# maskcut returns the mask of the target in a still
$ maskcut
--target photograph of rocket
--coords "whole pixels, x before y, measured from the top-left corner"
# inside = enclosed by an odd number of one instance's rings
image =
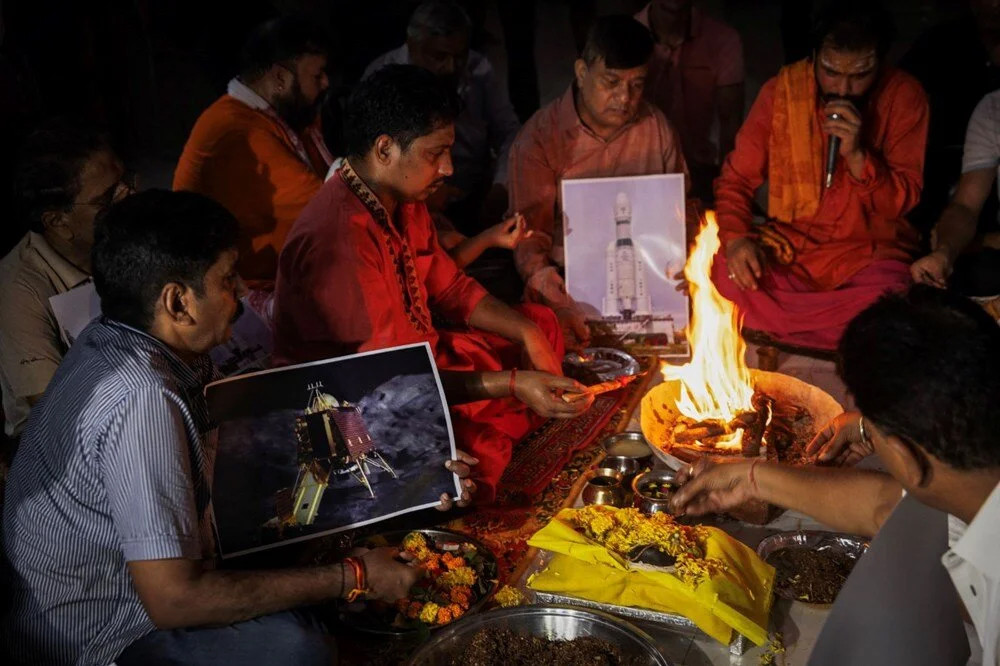
[[[620,191],[615,199],[614,214],[616,238],[608,244],[606,253],[607,289],[603,302],[603,317],[619,317],[627,321],[637,316],[651,315],[651,302],[646,287],[645,268],[641,254],[637,253],[631,235],[631,206],[628,195]]]
[[[569,179],[562,181],[565,275],[567,290],[584,311],[588,320],[608,326],[621,335],[657,341],[658,346],[675,350],[678,356],[688,351],[683,335],[688,315],[687,296],[675,290],[677,281],[672,277],[681,270],[686,259],[685,240],[685,200],[683,175],[670,174],[619,178]]]

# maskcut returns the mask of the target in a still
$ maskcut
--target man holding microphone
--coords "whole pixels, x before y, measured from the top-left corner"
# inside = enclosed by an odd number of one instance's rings
[[[893,31],[890,17],[877,1],[841,0],[820,10],[815,23],[813,56],[784,68],[762,88],[714,185],[722,248],[713,268],[713,279],[722,294],[738,305],[747,327],[769,333],[781,342],[832,350],[850,319],[885,292],[905,288],[910,282],[909,266],[919,238],[904,216],[919,200],[928,122],[928,106],[925,93],[914,78],[884,64]],[[766,182],[767,186],[766,222],[753,224],[754,193]]]

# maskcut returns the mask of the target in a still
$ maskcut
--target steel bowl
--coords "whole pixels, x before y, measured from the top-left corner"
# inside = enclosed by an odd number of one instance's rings
[[[643,513],[647,514],[662,513],[672,514],[669,504],[674,492],[669,492],[667,498],[660,498],[649,494],[641,489],[643,485],[650,482],[667,483],[672,485],[675,491],[678,485],[676,472],[669,469],[655,469],[638,475],[632,480],[633,506]]]
[[[868,550],[870,542],[867,538],[851,534],[829,532],[818,530],[801,530],[776,533],[761,540],[757,547],[756,551],[759,557],[766,561],[768,556],[777,551],[786,548],[806,548],[821,552],[838,552],[843,553],[856,561]],[[779,597],[798,601],[782,594],[776,590],[775,594]],[[829,604],[809,604],[815,606],[829,607]]]
[[[641,432],[626,431],[609,436],[603,440],[602,446],[607,456],[627,457],[635,459],[639,464],[641,469],[650,463],[654,454],[649,444]],[[641,450],[643,454],[637,454]]]
[[[470,617],[465,617],[440,631],[407,662],[410,666],[434,666],[465,662],[464,657],[469,642],[480,631],[486,629],[503,629],[542,637],[551,640],[571,640],[584,637],[592,637],[607,641],[620,649],[625,657],[650,666],[674,666],[659,651],[651,637],[630,623],[600,611],[586,610],[571,606],[545,605],[541,606],[525,606],[496,610]]]
[[[498,567],[496,557],[492,551],[480,541],[466,534],[443,529],[420,529],[392,531],[369,536],[356,540],[352,546],[371,548],[389,546],[398,546],[406,535],[415,531],[423,534],[431,541],[462,542],[473,544],[484,559],[484,574],[489,577],[489,589],[470,606],[466,614],[473,614],[480,610],[488,603],[499,587],[496,575]],[[359,632],[389,640],[409,640],[420,635],[421,628],[396,627],[378,622],[372,613],[368,612],[363,601],[348,605],[341,604],[338,614],[339,620],[345,625]],[[434,624],[429,630],[436,631],[443,627]]]
[[[637,360],[629,354],[613,348],[601,347],[585,348],[582,353],[571,352],[565,355],[563,361],[564,365],[586,368],[594,373],[603,381],[610,381],[625,376],[640,374],[640,366]]]
[[[582,501],[587,505],[607,505],[620,508],[625,502],[625,493],[623,485],[624,476],[619,470],[608,468],[600,468],[595,470],[582,491]]]

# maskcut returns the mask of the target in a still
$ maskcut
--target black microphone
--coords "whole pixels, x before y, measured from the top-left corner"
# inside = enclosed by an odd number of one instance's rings
[[[826,161],[825,182],[825,188],[828,189],[832,186],[836,160],[841,143],[841,138],[837,136],[831,136],[829,141]]]

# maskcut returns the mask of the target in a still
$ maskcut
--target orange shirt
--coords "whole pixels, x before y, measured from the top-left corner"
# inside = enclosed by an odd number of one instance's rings
[[[239,242],[239,272],[250,286],[266,289],[276,278],[278,256],[293,222],[322,185],[327,166],[310,139],[301,141],[308,151],[311,164],[307,165],[299,155],[281,123],[262,111],[256,110],[229,95],[224,95],[203,112],[197,121],[185,146],[174,175],[173,189],[194,191],[209,196],[225,206],[239,220],[241,232]]]
[[[399,205],[393,221],[371,191],[346,163],[323,187],[296,222],[281,253],[275,296],[275,359],[280,363],[295,363],[426,341],[430,344],[440,367],[452,367],[448,350],[439,345],[440,338],[431,318],[432,312],[455,324],[465,325],[486,291],[462,272],[440,246],[426,204],[413,202]]]
[[[774,222],[797,250],[793,270],[820,290],[835,289],[876,260],[889,259],[911,262],[919,237],[903,216],[916,205],[920,196],[929,115],[927,98],[918,81],[906,73],[891,69],[886,71],[872,92],[863,114],[862,143],[867,155],[861,179],[854,178],[839,157],[832,188],[823,192],[816,214],[808,219],[797,219],[789,224]],[[736,237],[752,236],[751,207],[757,189],[766,181],[769,168],[768,150],[772,127],[772,115],[777,77],[766,82],[737,136],[734,151],[729,155],[715,184],[717,215],[723,244]],[[822,108],[818,103],[813,123],[816,133],[822,121]],[[828,137],[824,137],[823,156],[826,152]]]
[[[569,178],[614,177],[687,172],[678,139],[662,113],[643,100],[635,118],[608,140],[600,138],[581,122],[575,106],[573,86],[565,94],[533,115],[519,133],[511,149],[508,172],[511,209],[524,215],[534,236],[521,242],[515,251],[515,260],[519,271],[524,279],[548,264],[547,256],[558,264],[563,265],[563,229],[560,199],[561,180]]]

